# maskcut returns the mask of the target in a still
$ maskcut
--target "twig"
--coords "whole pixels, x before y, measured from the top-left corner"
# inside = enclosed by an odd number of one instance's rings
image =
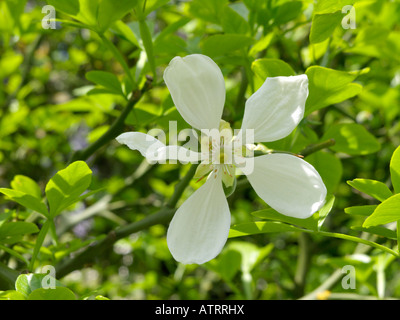
[[[301,155],[304,157],[306,157],[318,151],[332,146],[335,145],[335,140],[333,139],[329,139],[329,140],[319,143],[310,145],[308,146],[300,152],[300,156]]]

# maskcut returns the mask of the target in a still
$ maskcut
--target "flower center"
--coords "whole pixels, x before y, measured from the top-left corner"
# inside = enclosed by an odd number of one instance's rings
[[[233,148],[232,144],[233,138],[233,132],[228,122],[221,120],[219,130],[211,131],[209,135],[205,135],[201,140],[201,149],[204,161],[198,166],[195,177],[200,180],[206,175],[211,173],[215,178],[219,175],[221,175],[222,180],[226,187],[229,187],[233,185],[235,177],[235,167],[233,163]]]

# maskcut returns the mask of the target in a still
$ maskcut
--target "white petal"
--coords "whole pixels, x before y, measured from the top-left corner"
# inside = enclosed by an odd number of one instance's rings
[[[204,185],[199,188],[193,195],[188,198],[176,212],[170,224],[167,234],[167,243],[172,255],[176,260],[185,264],[195,263],[201,264],[213,259],[219,254],[226,242],[229,233],[231,217],[227,201],[222,186],[221,178],[218,174],[216,179],[215,175],[211,175]]]
[[[305,104],[308,94],[308,79],[306,75],[298,75],[300,76],[280,77],[267,78],[263,85],[246,101],[245,111],[242,126],[242,132],[246,129],[254,129],[254,142],[268,142],[278,140],[287,136],[292,132],[304,116]],[[252,144],[252,141],[247,142]]]
[[[175,145],[171,145],[167,146],[164,146],[156,150],[154,154],[147,153],[147,158],[152,161],[162,162],[166,160],[177,160],[183,164],[190,163],[198,163],[201,159],[201,153],[196,152],[188,149],[184,147]]]
[[[127,132],[122,134],[115,139],[122,144],[126,144],[129,148],[133,150],[137,150],[151,163],[156,163],[154,162],[162,163],[168,160],[177,160],[183,163],[189,163],[187,162],[195,163],[199,161],[201,157],[200,153],[192,151],[181,146],[173,145],[167,146],[159,140],[150,135],[139,132]]]
[[[198,129],[213,129],[219,127],[225,101],[225,87],[224,78],[220,69],[211,58],[200,54],[193,54],[183,58],[179,57],[173,58],[164,73],[164,80],[170,92],[176,107],[186,122]]]
[[[313,166],[298,157],[286,154],[269,154],[249,159],[248,162],[253,161],[254,166],[251,171],[251,164],[247,165],[249,170],[245,171],[246,175],[257,194],[261,198],[270,206],[277,211],[285,215],[302,219],[307,218],[320,209],[324,203],[327,191],[325,186],[320,176]]]
[[[164,143],[150,135],[139,132],[127,132],[118,136],[116,139],[119,143],[127,145],[131,150],[138,150],[145,158],[148,153],[152,154],[161,147],[165,147]]]

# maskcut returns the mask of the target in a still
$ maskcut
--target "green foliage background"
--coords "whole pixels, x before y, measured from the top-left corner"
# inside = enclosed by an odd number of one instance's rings
[[[400,148],[400,112],[400,1],[358,0],[307,0],[297,1],[275,0],[195,0],[191,1],[143,0],[116,1],[62,0],[35,1],[0,0],[0,188],[0,271],[0,299],[71,298],[71,290],[78,299],[317,299],[400,298],[397,222],[400,218]],[[166,245],[165,235],[168,222],[177,207],[198,188],[191,167],[179,164],[149,165],[140,154],[118,144],[114,139],[119,133],[160,128],[168,133],[168,121],[178,120],[178,130],[188,127],[177,111],[162,78],[162,72],[173,57],[194,53],[209,55],[221,68],[226,79],[227,97],[224,118],[239,129],[246,99],[261,86],[266,77],[308,74],[310,92],[306,107],[306,116],[297,129],[285,139],[265,145],[271,149],[301,154],[321,173],[329,193],[328,205],[308,221],[288,219],[270,209],[240,177],[234,193],[228,198],[233,224],[230,237],[223,252],[215,259],[203,265],[182,265],[174,261]],[[26,286],[24,277],[16,278],[25,271],[40,274],[44,265],[54,266],[59,284],[54,297],[46,295],[40,285]],[[50,4],[56,8],[56,29],[42,28],[43,6]],[[355,266],[356,288],[345,289],[342,284],[344,265]],[[356,21],[356,29],[346,29],[341,25],[350,17],[341,8],[353,4]]]

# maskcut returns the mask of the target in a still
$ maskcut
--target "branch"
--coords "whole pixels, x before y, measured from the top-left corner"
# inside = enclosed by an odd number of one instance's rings
[[[318,151],[332,146],[335,145],[335,140],[333,139],[329,139],[329,140],[319,143],[310,145],[308,146],[300,152],[300,156],[301,155],[304,157],[306,157]]]

